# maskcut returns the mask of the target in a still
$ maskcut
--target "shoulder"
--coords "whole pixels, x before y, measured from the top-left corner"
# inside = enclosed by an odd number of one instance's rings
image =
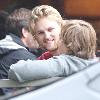
[[[12,56],[16,59],[22,60],[20,59],[24,60],[31,59],[32,60],[36,59],[36,56],[27,50],[25,49],[19,49],[17,50],[13,50],[10,54],[10,56]]]

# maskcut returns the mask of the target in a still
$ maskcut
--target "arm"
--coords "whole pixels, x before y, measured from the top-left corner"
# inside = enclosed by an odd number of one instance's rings
[[[10,79],[16,80],[20,82],[28,81],[38,79],[47,78],[57,76],[59,76],[63,74],[64,70],[62,66],[60,66],[59,61],[58,59],[51,58],[47,60],[37,60],[31,61],[33,60],[28,60],[26,61],[22,60],[15,64],[11,65],[8,75]]]

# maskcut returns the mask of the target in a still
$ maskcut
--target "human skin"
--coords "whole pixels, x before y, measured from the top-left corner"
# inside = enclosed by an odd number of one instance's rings
[[[52,18],[44,17],[40,19],[36,22],[34,27],[33,27],[35,31],[35,37],[38,42],[40,46],[40,47],[44,48],[53,53],[54,52],[58,49],[58,46],[60,37],[61,29],[61,25],[57,23],[57,21]]]

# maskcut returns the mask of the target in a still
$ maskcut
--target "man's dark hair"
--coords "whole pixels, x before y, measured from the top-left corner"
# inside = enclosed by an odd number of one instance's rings
[[[5,27],[6,23],[6,20],[9,14],[8,12],[1,10],[0,13],[0,40],[5,38],[5,37],[7,33],[6,32],[6,25]]]
[[[21,35],[22,31],[22,28],[24,28],[28,30],[29,32],[29,27],[28,29],[29,25],[29,21],[31,14],[31,10],[24,8],[18,8],[20,9],[15,9],[8,17],[6,25],[7,29],[7,32],[10,33],[17,35],[18,37],[22,37],[22,33]]]

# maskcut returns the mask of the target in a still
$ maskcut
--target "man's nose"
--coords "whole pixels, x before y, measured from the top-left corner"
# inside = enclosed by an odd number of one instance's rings
[[[49,32],[45,32],[45,38],[48,39],[49,38],[51,34]]]

